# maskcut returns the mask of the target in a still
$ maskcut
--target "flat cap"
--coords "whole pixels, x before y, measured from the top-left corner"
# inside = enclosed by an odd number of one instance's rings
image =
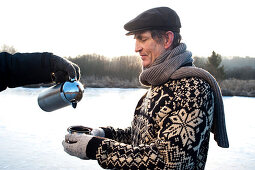
[[[124,29],[128,31],[130,31],[125,35],[131,35],[138,31],[153,30],[157,29],[158,30],[163,30],[167,31],[180,32],[181,24],[180,19],[176,12],[170,8],[168,7],[156,7],[158,8],[153,8],[146,11],[140,14],[135,18],[131,20],[127,23],[124,25]]]

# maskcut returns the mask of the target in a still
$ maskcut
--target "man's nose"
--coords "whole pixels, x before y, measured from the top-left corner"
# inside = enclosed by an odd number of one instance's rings
[[[137,41],[136,40],[135,47],[135,52],[139,52],[143,49],[142,48],[139,42]]]

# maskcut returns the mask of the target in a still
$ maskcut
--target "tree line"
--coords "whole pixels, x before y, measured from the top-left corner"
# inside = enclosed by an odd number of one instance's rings
[[[81,55],[74,58],[68,57],[69,60],[79,65],[81,70],[82,78],[89,77],[93,77],[96,79],[102,79],[103,77],[107,77],[111,79],[119,80],[132,81],[136,78],[136,81],[142,69],[141,64],[140,58],[137,56],[122,56],[113,58],[109,58],[101,55],[95,54],[84,54],[86,55]],[[204,69],[211,73],[219,82],[226,79],[251,80],[255,80],[255,58],[249,57],[242,58],[242,57],[225,58],[213,51],[211,55],[207,58],[203,57],[194,56],[194,65]],[[18,51],[12,46],[3,45],[1,51],[5,51],[13,54]]]
[[[68,59],[80,66],[82,75],[87,76],[94,76],[100,78],[107,76],[113,78],[117,78],[121,80],[128,80],[130,81],[137,78],[141,71],[141,62],[139,56],[125,56],[117,57],[110,59],[106,57],[100,55],[94,54],[88,54],[86,55],[78,56],[74,58],[69,57]],[[219,82],[226,79],[251,80],[255,80],[255,58],[248,57],[244,58],[238,57],[234,57],[233,59],[225,58],[213,51],[211,56],[207,58],[203,57],[199,57],[195,56],[194,59],[194,65],[204,69],[211,73]],[[247,59],[250,62],[246,62]]]
[[[246,58],[241,57],[225,58],[213,51],[211,56],[207,58],[201,57],[194,57],[194,64],[198,67],[200,67],[210,72],[216,79],[220,81],[228,79],[247,80],[255,80],[255,58],[249,57],[244,57]]]
[[[107,77],[115,79],[132,81],[133,79],[137,79],[141,71],[140,59],[136,56],[123,56],[112,58],[111,59],[97,54],[86,54],[88,55],[83,55],[72,58],[70,57],[67,59],[79,65],[81,72],[82,76],[95,77],[99,79],[104,78],[102,77]]]

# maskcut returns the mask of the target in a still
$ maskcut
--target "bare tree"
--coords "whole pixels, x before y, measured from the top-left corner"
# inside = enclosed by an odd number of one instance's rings
[[[17,51],[13,46],[9,46],[4,44],[1,48],[0,51],[1,52],[7,52],[11,54],[13,54],[17,52]]]

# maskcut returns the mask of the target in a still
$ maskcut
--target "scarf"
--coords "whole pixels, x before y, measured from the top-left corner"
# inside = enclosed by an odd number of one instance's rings
[[[214,134],[214,139],[220,147],[227,148],[229,147],[229,145],[226,128],[225,121],[224,107],[220,87],[215,79],[210,73],[203,69],[192,66],[182,67],[185,64],[193,62],[192,53],[186,50],[186,44],[182,43],[172,50],[168,50],[163,53],[148,67],[143,69],[142,73],[141,73],[139,78],[141,83],[146,86],[154,85],[158,85],[162,84],[166,82],[170,79],[179,79],[191,77],[198,77],[208,82],[212,89],[214,96],[214,108],[213,123],[210,131]]]

